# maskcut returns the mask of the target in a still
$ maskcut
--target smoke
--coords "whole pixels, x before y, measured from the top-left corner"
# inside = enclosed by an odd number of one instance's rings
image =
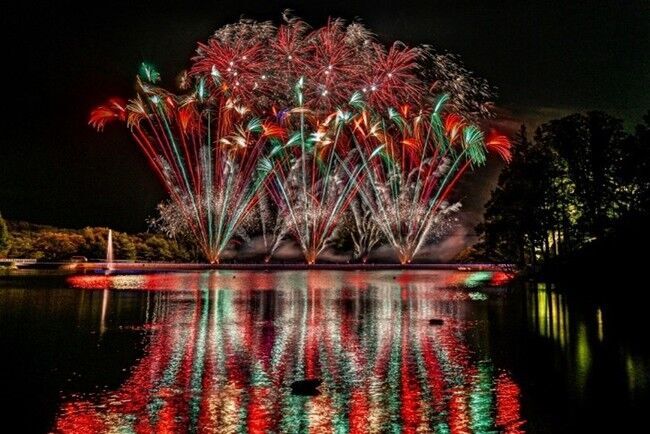
[[[262,236],[257,236],[252,238],[249,242],[245,243],[242,247],[238,252],[238,257],[245,260],[250,259],[254,259],[266,256],[266,248]]]
[[[413,263],[442,263],[452,261],[457,254],[467,247],[474,244],[476,236],[474,235],[473,224],[469,221],[460,221],[465,219],[460,219],[457,223],[452,226],[452,230],[449,234],[442,236],[440,240],[432,242],[422,247],[414,259]],[[392,246],[385,244],[376,248],[369,256],[369,262],[384,263],[392,263],[399,262],[398,258]]]
[[[243,244],[237,252],[236,255],[239,260],[259,261],[267,256],[268,250],[265,244],[262,236],[255,236],[248,242]],[[291,239],[284,239],[273,255],[273,261],[278,262],[304,262],[304,257],[302,252],[298,243]],[[332,249],[327,249],[318,256],[318,262],[334,262],[343,263],[348,262],[351,256],[351,252],[337,252]]]
[[[473,244],[474,230],[464,223],[456,225],[453,232],[446,236],[439,242],[430,244],[422,248],[416,257],[416,262],[449,262],[466,247]]]
[[[474,230],[475,225],[481,220],[480,212],[465,211],[457,214],[449,228],[449,233],[442,235],[438,241],[434,241],[422,247],[413,262],[420,263],[451,262],[457,254],[467,247],[473,245],[477,240]],[[259,262],[267,256],[268,252],[262,236],[254,236],[247,242],[243,243],[235,248],[226,250],[223,258],[227,260],[236,258],[244,261]],[[273,254],[272,262],[304,262],[304,256],[297,242],[288,237],[281,242],[278,248]],[[398,258],[392,246],[385,244],[374,248],[369,257],[369,262],[382,263],[393,263],[398,262]],[[318,263],[348,263],[352,258],[352,251],[338,251],[332,248],[327,248],[318,257]]]
[[[304,258],[301,250],[298,244],[294,240],[290,239],[284,241],[276,251],[272,258],[276,261],[297,261],[304,262]]]
[[[497,129],[510,136],[514,136],[519,130],[522,124],[526,126],[528,134],[532,134],[538,126],[552,119],[563,117],[575,112],[582,111],[580,107],[539,106],[535,107],[527,106],[511,106],[499,106],[495,110],[497,117],[487,122],[487,126]]]

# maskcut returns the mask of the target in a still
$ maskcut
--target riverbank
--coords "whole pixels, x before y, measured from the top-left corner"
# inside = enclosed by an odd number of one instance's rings
[[[66,262],[27,262],[14,264],[11,268],[21,270],[55,270],[75,272],[103,271],[144,272],[208,270],[339,270],[447,270],[470,271],[498,271],[514,273],[513,265],[507,264],[478,263],[474,264],[455,263],[419,264],[393,264],[389,263],[375,264],[348,264],[326,263],[314,264],[292,263],[224,263],[220,264],[194,263],[146,262],[80,262],[76,263]]]

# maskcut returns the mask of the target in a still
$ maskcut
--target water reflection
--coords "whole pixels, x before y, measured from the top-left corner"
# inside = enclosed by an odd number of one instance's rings
[[[523,432],[519,386],[508,372],[496,368],[473,340],[473,328],[478,314],[473,307],[485,304],[484,298],[448,287],[449,274],[411,273],[392,275],[388,272],[362,273],[312,272],[270,273],[218,273],[127,276],[75,276],[68,282],[73,287],[106,291],[102,304],[101,327],[106,327],[106,305],[117,301],[106,288],[126,289],[173,290],[150,292],[147,301],[147,334],[144,356],[134,364],[126,381],[115,391],[73,396],[62,405],[55,425],[58,432],[269,432],[312,433],[331,432],[352,433],[419,432]],[[302,378],[320,378],[324,381],[317,397],[292,396],[289,384]],[[543,329],[554,336],[561,332],[545,314]],[[445,320],[442,326],[429,326],[431,317]],[[468,276],[451,276],[460,281]]]
[[[597,394],[608,393],[607,387],[617,386],[616,381],[621,374],[626,377],[626,392],[624,397],[633,401],[635,391],[647,390],[647,357],[643,354],[635,354],[626,337],[633,336],[628,329],[618,330],[608,327],[608,312],[603,305],[591,303],[570,303],[569,296],[560,292],[552,284],[538,283],[531,290],[527,291],[526,300],[528,323],[533,332],[553,345],[554,351],[566,376],[573,380],[569,385],[578,395],[591,399],[597,399]],[[594,372],[596,364],[607,365],[606,380],[600,378],[592,387],[597,390],[589,392],[588,385],[590,379],[601,374]]]

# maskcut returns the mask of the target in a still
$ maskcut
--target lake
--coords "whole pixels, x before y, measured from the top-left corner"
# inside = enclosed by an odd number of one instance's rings
[[[631,427],[645,425],[649,396],[650,351],[638,323],[623,306],[612,307],[572,295],[550,284],[533,282],[513,284],[504,273],[411,270],[351,271],[219,271],[181,273],[53,275],[41,272],[10,279],[0,277],[0,341],[3,363],[4,420],[19,424],[22,432],[96,433],[103,432],[170,432],[405,433],[639,432]],[[292,382],[317,378],[321,385],[310,395],[293,393]]]

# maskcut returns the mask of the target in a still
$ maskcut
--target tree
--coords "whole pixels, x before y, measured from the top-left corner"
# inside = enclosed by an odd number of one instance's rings
[[[84,243],[84,239],[81,235],[67,232],[55,232],[45,231],[39,233],[33,245],[34,250],[32,257],[39,259],[55,261],[60,260],[67,260],[72,256],[77,255]]]
[[[561,184],[563,168],[558,162],[555,153],[528,140],[526,129],[523,125],[513,144],[513,157],[511,162],[501,173],[497,186],[487,204],[483,223],[476,230],[482,237],[480,249],[489,259],[519,263],[535,263],[538,252],[549,252],[550,246],[556,244],[548,242],[548,233],[556,224],[557,217],[558,189]]]
[[[477,227],[477,231],[482,237],[480,249],[489,259],[523,262],[527,244],[525,236],[526,230],[516,223],[530,221],[526,216],[527,210],[523,205],[526,192],[530,190],[527,177],[523,176],[526,162],[525,157],[531,145],[527,138],[526,128],[522,125],[519,133],[513,142],[512,153],[513,157],[511,163],[505,167],[500,175],[496,188],[487,204],[483,223]]]
[[[84,243],[79,253],[91,259],[103,259],[106,257],[107,241],[107,234],[108,230],[105,228],[96,228],[86,227],[80,232],[84,239]]]
[[[622,167],[621,174],[621,193],[625,196],[628,213],[639,215],[646,215],[650,214],[650,109],[643,117],[643,123],[636,126],[634,134],[629,136],[624,145],[624,150],[625,156]]]
[[[9,242],[9,234],[6,222],[5,221],[0,212],[0,253],[1,253],[6,249],[8,248]]]
[[[554,257],[563,257],[588,248],[594,250],[594,241],[601,248],[632,228],[641,228],[650,213],[650,111],[644,118],[644,124],[638,125],[633,135],[625,133],[621,121],[601,112],[589,112],[585,114],[576,114],[542,124],[535,132],[533,143],[529,142],[523,126],[514,143],[512,163],[501,172],[497,186],[487,204],[483,223],[476,228],[482,238],[478,247],[479,254],[490,259],[512,261],[533,266],[540,260],[545,262]]]
[[[538,129],[536,140],[540,146],[556,150],[568,167],[569,176],[575,185],[575,194],[578,199],[581,215],[577,228],[581,236],[586,239],[603,237],[614,220],[619,217],[625,208],[623,198],[620,194],[620,174],[624,157],[623,147],[626,137],[621,120],[612,117],[604,113],[595,111],[584,114],[576,114],[546,123]]]
[[[497,186],[486,206],[484,221],[477,229],[482,238],[480,249],[489,259],[535,265],[538,259],[545,259],[559,254],[561,250],[567,250],[572,236],[569,223],[575,220],[575,209],[574,186],[566,163],[556,150],[543,144],[544,130],[540,128],[536,131],[534,143],[529,141],[523,125],[514,142],[512,163],[501,172]]]
[[[122,232],[117,232],[113,231],[113,238],[115,254],[115,259],[126,260],[135,260],[137,257],[136,245],[133,239],[135,237]]]

